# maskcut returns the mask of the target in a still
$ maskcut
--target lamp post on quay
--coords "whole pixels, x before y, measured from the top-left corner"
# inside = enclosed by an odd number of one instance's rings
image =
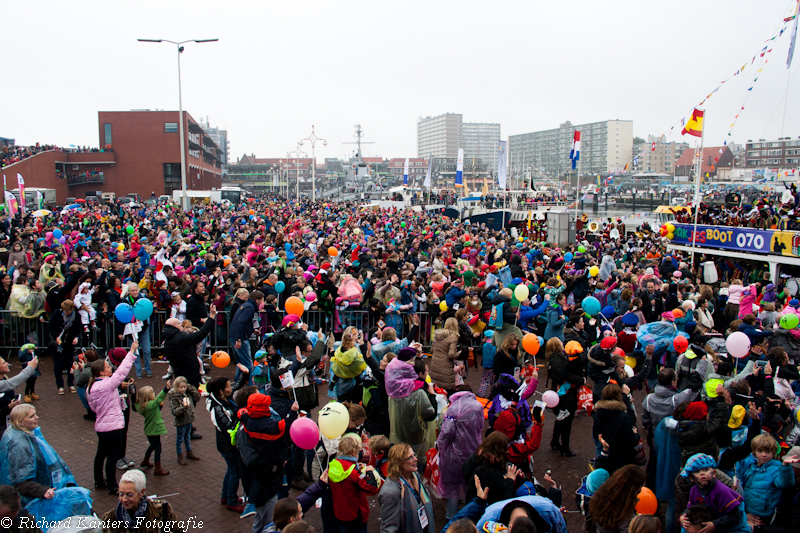
[[[296,150],[287,152],[287,158],[294,156],[295,161],[296,177],[296,198],[299,202],[299,176],[300,166],[299,159],[301,155],[306,158],[308,154],[300,150],[301,142],[298,142]],[[287,185],[287,197],[288,195],[288,183]]]
[[[179,133],[181,152],[181,177],[182,197],[181,206],[184,211],[189,211],[189,203],[187,193],[186,170],[185,140],[182,104],[181,78],[180,67],[180,58],[184,48],[182,45],[191,42],[200,43],[215,42],[219,39],[195,39],[178,42],[161,39],[136,39],[140,42],[145,42],[158,43],[165,42],[177,45],[178,59],[178,78],[179,100]]]
[[[315,201],[316,190],[315,183],[315,169],[316,165],[315,154],[315,145],[317,140],[323,140],[323,146],[327,147],[327,140],[317,137],[314,130],[314,125],[312,125],[312,132],[310,136],[306,138],[299,141],[299,146],[303,146],[303,141],[310,141],[312,148],[312,169],[312,202]]]

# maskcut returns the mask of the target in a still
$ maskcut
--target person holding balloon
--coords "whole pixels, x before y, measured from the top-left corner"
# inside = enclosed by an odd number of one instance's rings
[[[233,347],[237,363],[243,365],[248,368],[248,374],[252,374],[253,362],[251,351],[250,338],[254,331],[254,318],[259,311],[264,301],[264,294],[258,290],[254,290],[249,295],[249,299],[242,303],[230,321],[229,330],[229,341]],[[238,380],[240,371],[237,366],[237,374],[233,380]]]
[[[138,284],[130,281],[125,287],[128,291],[123,290],[121,305],[126,305],[125,310],[130,309],[132,317],[117,306],[115,313],[117,319],[125,325],[123,336],[129,336],[128,345],[135,340],[139,341],[140,353],[134,365],[137,378],[141,378],[143,370],[148,378],[152,377],[151,360],[150,316],[153,310],[153,303],[141,293]],[[127,321],[120,319],[127,317]]]
[[[577,454],[570,449],[571,428],[574,415],[577,410],[577,401],[578,391],[585,382],[585,371],[582,359],[583,347],[576,341],[570,341],[565,348],[560,339],[552,337],[546,344],[545,352],[548,375],[553,385],[553,390],[545,393],[549,398],[543,398],[548,406],[557,412],[550,444],[552,451],[559,451],[562,456],[573,457]],[[554,391],[556,395],[555,404],[550,404]]]
[[[72,300],[65,300],[59,309],[54,312],[47,327],[50,337],[49,352],[53,360],[53,368],[59,396],[65,393],[64,388],[63,371],[67,370],[67,382],[70,392],[77,392],[74,383],[74,374],[68,371],[74,366],[74,346],[78,344],[81,333],[80,319]]]

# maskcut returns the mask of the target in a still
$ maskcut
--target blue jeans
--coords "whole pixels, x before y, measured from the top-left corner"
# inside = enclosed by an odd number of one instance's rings
[[[89,411],[91,410],[89,406],[88,402],[86,398],[86,387],[77,387],[77,389],[78,395],[84,407]]]
[[[192,449],[190,444],[191,440],[192,423],[176,427],[176,446],[177,454],[180,455],[181,453],[182,443],[185,443],[186,452]]]
[[[227,470],[223,482],[221,499],[226,499],[228,505],[238,505],[238,490],[240,478],[237,459],[234,453],[221,453],[227,464]]]
[[[243,339],[241,343],[241,348],[235,349],[236,339],[228,339],[233,349],[235,361],[238,364],[242,364],[248,368],[250,374],[250,378],[248,384],[252,386],[252,374],[254,365],[251,353],[251,348],[249,339]],[[237,383],[242,373],[240,369],[237,366],[233,383]]]
[[[147,375],[151,374],[151,345],[150,332],[152,325],[138,334],[139,350],[139,354],[134,362],[135,373],[137,377],[141,377],[142,373],[142,362],[144,365],[144,370]],[[128,347],[130,347],[132,343],[132,337],[128,337]]]

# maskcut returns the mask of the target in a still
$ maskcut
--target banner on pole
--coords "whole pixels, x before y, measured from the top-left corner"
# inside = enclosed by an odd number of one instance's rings
[[[504,190],[506,189],[507,171],[507,141],[502,141],[498,141],[498,182],[500,189]]]

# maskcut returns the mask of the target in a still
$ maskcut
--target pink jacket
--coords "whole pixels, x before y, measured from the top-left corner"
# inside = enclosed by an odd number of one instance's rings
[[[87,391],[87,400],[90,407],[97,415],[95,426],[95,432],[108,432],[124,428],[124,417],[122,407],[123,400],[120,396],[118,389],[127,376],[136,358],[135,353],[129,352],[125,358],[111,377],[98,379],[93,382],[91,389]]]
[[[742,294],[739,306],[738,318],[743,319],[748,314],[753,314],[753,304],[755,303],[758,293],[755,285],[751,285],[746,288]]]
[[[728,289],[728,298],[727,303],[732,304],[739,304],[743,293],[746,288],[742,285],[730,285]]]

